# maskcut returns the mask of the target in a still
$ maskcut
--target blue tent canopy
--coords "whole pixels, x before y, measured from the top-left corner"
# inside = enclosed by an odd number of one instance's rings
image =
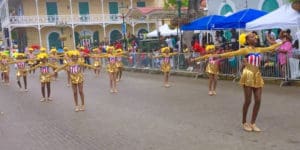
[[[245,28],[247,23],[258,18],[267,14],[267,12],[253,9],[244,9],[229,16],[221,20],[220,20],[214,24],[214,28],[217,29],[223,29],[240,28]]]
[[[182,26],[181,29],[182,30],[211,30],[214,23],[225,18],[224,16],[212,15],[210,16],[208,16],[197,19],[192,22]]]

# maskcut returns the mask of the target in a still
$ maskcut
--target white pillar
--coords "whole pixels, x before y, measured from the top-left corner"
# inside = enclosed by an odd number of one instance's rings
[[[148,22],[147,23],[147,31],[150,32],[150,26]]]
[[[73,49],[76,49],[76,42],[75,39],[76,41],[75,36],[75,27],[72,23],[72,30],[73,44]]]
[[[130,24],[132,25],[132,34],[135,35],[135,23]]]
[[[9,46],[11,50],[12,48],[12,39],[11,32],[10,19],[9,8],[8,4],[8,0],[6,0],[5,4],[6,6],[5,5],[6,9],[6,12],[8,20],[8,24],[7,29],[8,27],[9,38],[8,36],[9,40],[8,38],[9,41],[8,41],[10,45],[11,46]],[[8,46],[7,39],[5,37],[5,41],[7,48]]]
[[[39,43],[40,47],[43,47],[42,43],[41,32],[41,25],[40,24],[39,13],[38,0],[35,0],[36,11],[36,15],[38,19],[37,18],[38,22],[37,20],[38,29],[39,39]]]
[[[73,45],[73,49],[76,49],[75,32],[74,20],[73,11],[72,0],[69,0],[70,10],[71,18],[71,22],[72,34],[71,32],[72,36],[73,42],[72,40]]]
[[[133,7],[133,0],[130,0],[131,4],[130,9],[134,8]]]
[[[39,44],[42,48],[42,43],[43,45],[42,40],[41,31],[41,27],[39,26],[38,27],[39,40]],[[46,47],[47,47],[47,46],[46,45]]]

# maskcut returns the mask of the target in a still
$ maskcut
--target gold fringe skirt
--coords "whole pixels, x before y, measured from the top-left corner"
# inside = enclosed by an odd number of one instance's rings
[[[119,68],[123,67],[123,63],[121,62],[116,62],[116,66]]]
[[[209,74],[211,74],[218,75],[219,73],[219,68],[217,64],[208,63],[206,67],[206,68],[205,72]]]
[[[1,66],[0,70],[2,71],[0,72],[7,73],[8,73],[10,69],[10,67],[8,66]]]
[[[112,73],[119,71],[118,70],[117,66],[115,65],[117,64],[107,64],[107,72]]]
[[[258,88],[263,87],[264,83],[263,79],[261,75],[261,73],[258,67],[254,66],[250,64],[246,64],[245,68],[243,70],[240,81],[240,84],[243,85],[251,87]]]
[[[27,71],[25,70],[17,70],[16,76],[19,77],[26,76],[27,75]]]
[[[41,74],[40,77],[40,82],[43,83],[47,83],[51,82],[51,75],[49,74]]]
[[[171,65],[168,63],[162,63],[161,66],[161,71],[165,73],[168,72],[170,72],[171,68]]]
[[[71,83],[74,84],[76,84],[83,83],[84,79],[83,78],[83,74],[82,73],[79,73],[75,74],[70,74]]]
[[[93,66],[97,68],[101,68],[101,64],[100,61],[94,61]]]

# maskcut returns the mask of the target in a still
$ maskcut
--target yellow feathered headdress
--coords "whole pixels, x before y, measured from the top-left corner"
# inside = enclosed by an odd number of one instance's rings
[[[46,48],[42,47],[40,49],[41,54],[42,53],[46,52]]]
[[[124,51],[120,48],[118,49],[116,49],[116,53],[122,53]]]
[[[37,59],[41,60],[42,59],[47,59],[48,58],[48,54],[44,53],[41,53],[37,55]]]
[[[246,38],[248,34],[244,33],[243,33],[241,34],[240,34],[239,39],[239,43],[242,47],[243,46],[246,44]]]
[[[170,52],[170,48],[168,47],[164,47],[162,48],[161,49],[161,53],[165,53]]]
[[[68,52],[69,56],[72,56],[70,57],[75,56],[80,56],[80,54],[78,50],[72,50]]]
[[[99,48],[95,48],[91,51],[96,52],[100,49]]]
[[[64,51],[68,51],[69,50],[68,47],[64,47],[63,49]]]
[[[57,49],[56,48],[52,48],[50,51],[50,53],[56,53],[57,51]]]
[[[106,51],[108,52],[112,52],[114,49],[114,47],[112,46],[107,46]]]
[[[215,50],[215,45],[206,45],[205,49],[207,53],[208,52],[212,50]]]
[[[25,57],[25,54],[23,53],[17,53],[17,52],[14,54],[15,58]]]

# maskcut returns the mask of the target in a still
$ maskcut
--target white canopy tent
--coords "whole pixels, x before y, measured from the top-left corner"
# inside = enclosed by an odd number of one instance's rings
[[[257,19],[247,23],[246,26],[246,30],[259,30],[268,29],[279,28],[283,29],[292,28],[299,28],[300,22],[300,12],[298,12],[291,7],[291,4],[286,4],[275,10]]]
[[[164,26],[159,27],[159,31],[161,36],[166,36],[177,35],[177,32],[181,32],[176,30],[178,29],[171,30],[167,24],[162,25]],[[158,30],[155,30],[147,34],[147,37],[158,37]]]

